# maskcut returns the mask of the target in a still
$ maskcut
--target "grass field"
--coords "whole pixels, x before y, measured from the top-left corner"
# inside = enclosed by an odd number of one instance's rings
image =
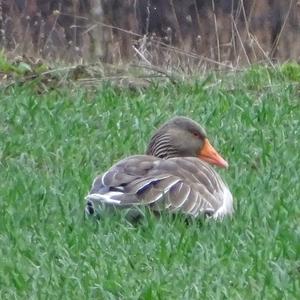
[[[109,86],[102,87],[96,92],[79,88],[55,90],[39,95],[32,84],[0,91],[0,295],[2,299],[299,299],[300,289],[300,87],[299,69],[295,66],[270,69],[255,66],[243,72],[207,76],[189,83],[154,85],[143,92],[116,89]],[[213,144],[230,163],[229,170],[220,170],[235,196],[235,218],[217,222],[210,220],[198,220],[187,226],[183,219],[164,216],[160,219],[148,218],[139,226],[131,226],[120,215],[108,217],[99,222],[84,219],[84,198],[95,175],[103,171],[119,159],[131,154],[142,153],[153,129],[173,115],[183,115],[191,117],[205,126]]]

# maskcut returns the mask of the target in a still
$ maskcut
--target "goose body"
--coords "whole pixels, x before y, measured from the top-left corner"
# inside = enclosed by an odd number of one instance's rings
[[[227,167],[227,163],[209,143],[205,132],[199,124],[187,118],[177,116],[165,124],[155,133],[150,142],[146,155],[137,155],[128,157],[118,162],[102,175],[96,177],[86,198],[87,202],[86,209],[87,214],[94,214],[98,207],[105,205],[124,208],[143,205],[148,206],[155,211],[167,210],[171,212],[178,212],[195,217],[202,215],[208,215],[218,219],[233,213],[233,199],[229,188],[210,164],[214,164],[223,167]]]

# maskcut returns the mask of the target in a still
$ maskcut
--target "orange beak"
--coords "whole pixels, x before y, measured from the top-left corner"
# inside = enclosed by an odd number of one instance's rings
[[[228,166],[228,162],[222,158],[220,154],[216,151],[210,143],[207,138],[205,138],[203,147],[202,148],[199,152],[198,155],[199,158],[207,162],[218,166],[221,167],[227,168]]]

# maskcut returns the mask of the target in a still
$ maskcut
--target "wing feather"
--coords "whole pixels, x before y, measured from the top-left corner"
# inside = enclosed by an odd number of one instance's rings
[[[132,205],[149,205],[154,209],[167,209],[171,211],[180,211],[186,214],[196,216],[205,212],[216,213],[222,206],[222,216],[224,208],[222,195],[228,195],[228,199],[232,201],[232,197],[230,192],[225,184],[215,170],[206,163],[196,158],[191,157],[163,159],[147,155],[137,155],[122,160],[113,166],[101,176],[96,177],[93,183],[90,193],[87,197],[89,204],[104,203],[125,207]]]

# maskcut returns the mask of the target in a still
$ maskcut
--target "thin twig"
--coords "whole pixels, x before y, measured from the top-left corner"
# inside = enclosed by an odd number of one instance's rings
[[[238,37],[242,48],[246,58],[248,65],[252,64],[251,63],[248,56],[242,40],[237,27],[236,24],[236,23],[232,16],[231,16],[235,31],[236,31]]]
[[[147,59],[135,46],[132,46],[132,47],[134,50],[139,56],[140,57],[141,57],[143,61],[144,61],[149,65],[151,65],[151,62],[148,60]]]
[[[272,51],[271,51],[270,55],[272,58],[277,49],[279,42],[280,39],[284,29],[287,23],[288,19],[289,16],[292,8],[292,4],[294,3],[294,0],[290,0],[289,7],[287,12],[283,23],[279,33],[276,38],[274,43],[272,47]]]
[[[250,33],[250,36],[251,40],[255,41],[255,42],[257,46],[263,54],[266,59],[270,65],[270,67],[271,65],[274,69],[275,67],[271,59],[270,58],[270,57],[264,50],[261,46],[256,37]]]
[[[174,78],[175,77],[173,73],[172,75],[158,67],[151,65],[152,66],[146,65],[138,65],[132,64],[131,66],[133,67],[147,69],[163,75],[169,79],[173,84],[177,84],[177,81],[179,81]]]
[[[180,45],[182,46],[184,45],[181,32],[179,22],[177,17],[175,8],[173,0],[169,0],[170,6],[171,6],[172,14],[174,15],[175,23],[175,27],[176,31],[178,34]]]
[[[256,0],[254,0],[251,6],[249,17],[247,18],[245,9],[244,4],[244,3],[242,0],[241,3],[240,8],[242,12],[245,24],[246,32],[247,32],[247,36],[250,41],[250,45],[252,49],[253,54],[255,55],[255,59],[257,59],[256,53],[254,48],[251,42],[252,40],[252,36],[250,32],[250,30],[251,20],[255,5],[256,5]],[[257,42],[258,44],[258,41]]]
[[[215,9],[215,4],[214,0],[212,0],[212,7],[214,19],[214,23],[215,31],[217,46],[217,50],[218,62],[220,62],[221,61],[220,48],[219,36],[218,29],[217,19]]]

